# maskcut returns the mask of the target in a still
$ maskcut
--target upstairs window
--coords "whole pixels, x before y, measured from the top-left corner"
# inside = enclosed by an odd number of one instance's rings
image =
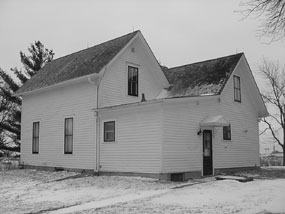
[[[241,102],[241,88],[240,81],[240,77],[236,76],[233,76],[234,80],[234,100],[238,102]]]
[[[229,126],[224,126],[223,129],[223,140],[231,140],[231,125],[227,125]]]
[[[34,122],[33,125],[33,131],[32,146],[32,153],[34,154],[38,154],[39,152],[39,124],[41,123],[37,122]]]
[[[109,122],[104,122],[104,142],[115,142],[115,121],[107,121]]]
[[[133,96],[138,96],[138,68],[130,66],[128,66],[128,95]]]
[[[72,154],[73,152],[73,118],[66,118],[65,120],[64,137],[64,154]]]

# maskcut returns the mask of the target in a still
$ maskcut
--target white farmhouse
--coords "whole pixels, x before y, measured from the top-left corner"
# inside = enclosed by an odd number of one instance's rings
[[[22,114],[21,161],[26,167],[78,169],[91,170],[99,174],[139,175],[164,179],[186,179],[190,177],[216,174],[226,170],[259,166],[259,147],[258,120],[268,114],[244,54],[242,53],[173,68],[168,68],[160,66],[140,31],[131,33],[84,50],[51,61],[17,91],[15,95],[23,97]]]

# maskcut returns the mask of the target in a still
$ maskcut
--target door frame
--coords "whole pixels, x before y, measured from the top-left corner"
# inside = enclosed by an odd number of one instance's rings
[[[208,175],[214,175],[214,169],[213,154],[213,130],[211,129],[204,129],[202,133],[202,170],[201,170],[202,172],[202,176],[207,176],[205,175],[204,174],[204,132],[209,132],[211,135],[211,152],[210,150],[211,156],[210,154],[211,158],[211,163],[212,173]]]

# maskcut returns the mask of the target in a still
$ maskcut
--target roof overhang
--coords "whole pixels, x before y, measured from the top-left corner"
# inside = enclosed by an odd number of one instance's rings
[[[74,84],[79,83],[86,81],[87,81],[93,84],[98,84],[98,82],[100,79],[101,75],[98,73],[92,73],[94,74],[87,75],[72,79],[55,84],[48,86],[33,90],[24,92],[16,93],[12,95],[15,96],[20,96],[32,94],[45,91],[50,89],[54,89],[60,87]]]
[[[203,127],[210,127],[208,126],[213,127],[217,127],[228,126],[229,124],[230,123],[225,120],[223,115],[217,115],[215,116],[209,116],[205,118],[205,119],[200,122],[200,126]]]
[[[143,102],[129,103],[111,106],[109,106],[98,108],[93,108],[92,110],[96,112],[101,112],[110,110],[114,110],[142,106],[153,104],[164,103],[179,103],[204,100],[215,99],[219,99],[219,97],[218,95],[212,96],[212,95],[210,96],[204,96],[186,97],[176,97],[164,98],[149,100]]]

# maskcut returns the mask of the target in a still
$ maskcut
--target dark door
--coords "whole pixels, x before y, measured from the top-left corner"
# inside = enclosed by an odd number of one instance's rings
[[[204,130],[203,133],[203,174],[204,176],[208,175],[212,175],[213,173],[213,166],[212,149],[212,131],[210,130]]]

